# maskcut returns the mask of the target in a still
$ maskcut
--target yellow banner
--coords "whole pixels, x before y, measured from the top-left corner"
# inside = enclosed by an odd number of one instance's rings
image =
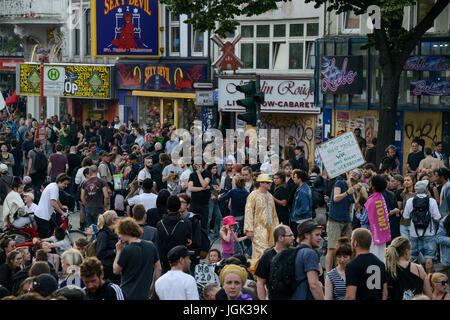
[[[63,66],[65,69],[65,78],[64,91],[61,96],[84,98],[106,99],[110,99],[112,90],[111,85],[111,66],[91,65],[46,65],[46,67],[59,67]],[[40,64],[20,64],[20,95],[40,95]]]

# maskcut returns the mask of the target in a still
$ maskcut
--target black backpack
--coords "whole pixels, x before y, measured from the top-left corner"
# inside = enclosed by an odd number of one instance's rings
[[[419,237],[423,237],[428,227],[432,221],[431,214],[429,210],[429,197],[422,198],[417,196],[413,198],[413,209],[411,213],[411,221],[415,228],[416,232],[418,236]],[[419,236],[416,229],[423,229],[422,235]]]
[[[48,169],[48,162],[47,158],[42,151],[35,151],[36,155],[35,160],[34,167],[36,171],[37,172],[41,172],[46,173]]]
[[[295,275],[295,261],[298,251],[305,248],[309,248],[310,247],[304,244],[300,244],[299,246],[286,249],[276,254],[270,262],[269,289],[270,295],[273,300],[286,300],[290,299],[298,286],[302,282],[307,278],[297,281]]]
[[[53,128],[47,128],[51,131],[50,138],[49,136],[48,141],[52,143],[56,143],[58,139],[58,136]]]

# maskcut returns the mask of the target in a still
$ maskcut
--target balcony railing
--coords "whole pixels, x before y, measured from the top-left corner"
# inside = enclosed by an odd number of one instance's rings
[[[66,9],[65,0],[0,0],[0,16],[4,18],[8,17],[15,18],[19,17],[32,19],[35,18],[58,18],[63,16]]]

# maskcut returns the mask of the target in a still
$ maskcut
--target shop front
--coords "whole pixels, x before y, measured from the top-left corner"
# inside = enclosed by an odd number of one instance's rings
[[[357,127],[361,129],[361,134],[369,144],[373,137],[377,137],[379,124],[379,108],[381,84],[381,76],[376,51],[371,48],[366,50],[362,48],[367,42],[367,38],[350,38],[321,39],[316,41],[316,49],[319,53],[316,58],[316,80],[315,101],[323,110],[324,129],[323,134],[325,139],[330,136],[334,136],[340,131],[352,131]],[[404,65],[400,81],[400,86],[395,131],[395,144],[399,151],[402,172],[406,173],[406,160],[410,150],[411,143],[414,138],[419,138],[425,140],[425,146],[433,149],[436,142],[442,141],[445,155],[450,153],[450,145],[448,135],[444,134],[448,123],[450,108],[450,37],[424,37]],[[362,60],[362,65],[354,62]]]
[[[314,95],[310,87],[311,79],[306,78],[263,76],[260,77],[260,86],[261,90],[265,95],[265,101],[261,107],[261,129],[279,129],[279,142],[282,147],[285,145],[288,137],[293,137],[296,144],[304,147],[305,155],[311,166],[314,162],[315,136],[315,131],[317,126],[321,125],[320,110],[314,103]],[[219,78],[219,93],[218,104],[220,109],[224,112],[233,112],[237,114],[245,112],[245,108],[241,107],[236,104],[236,100],[243,99],[244,94],[236,90],[236,86],[255,79],[247,76],[224,76]],[[235,127],[240,127],[242,126],[237,119]]]
[[[173,60],[153,62],[138,62],[134,63],[120,62],[116,64],[115,71],[116,86],[119,91],[119,103],[124,106],[123,117],[124,123],[132,120],[137,121],[143,129],[156,128],[159,122],[161,126],[165,123],[189,130],[196,120],[201,120],[201,107],[195,104],[196,96],[193,83],[207,81],[207,60],[190,59],[189,62],[184,60],[177,62]]]
[[[24,62],[24,59],[12,58],[0,58],[0,91],[3,93],[5,100],[7,96],[12,94],[15,88],[16,80],[16,65]]]

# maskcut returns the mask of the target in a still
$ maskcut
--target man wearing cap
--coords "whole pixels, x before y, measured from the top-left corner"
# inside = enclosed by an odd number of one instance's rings
[[[98,167],[98,177],[104,180],[110,187],[113,186],[113,180],[110,167],[110,161],[111,159],[109,153],[104,150],[101,150],[99,154],[100,159],[101,161]]]
[[[297,251],[295,259],[295,277],[299,284],[290,300],[324,300],[324,293],[319,278],[320,270],[319,257],[315,250],[319,247],[322,239],[321,236],[321,226],[312,220],[311,219],[305,221],[298,225],[298,240],[300,248]]]
[[[432,271],[433,259],[435,258],[436,250],[436,244],[435,239],[436,229],[433,221],[439,223],[441,216],[435,199],[426,195],[426,192],[429,181],[427,180],[417,181],[415,185],[416,196],[407,200],[403,215],[404,219],[411,219],[410,235],[411,245],[411,257],[416,260],[421,252],[425,259],[425,268],[428,274]],[[417,228],[416,227],[413,221],[414,211],[426,205],[427,200],[428,202],[428,209],[431,216],[431,220],[425,230]],[[426,204],[422,205],[423,201]]]
[[[199,300],[199,295],[195,278],[189,274],[191,261],[190,257],[195,254],[193,251],[189,251],[186,246],[180,245],[173,248],[168,252],[167,257],[171,267],[170,271],[163,275],[156,281],[155,288],[156,293],[160,300]]]
[[[268,174],[261,174],[256,178],[259,185],[258,189],[251,192],[246,201],[244,224],[244,232],[252,242],[252,256],[251,260],[253,270],[257,260],[261,257],[265,250],[273,246],[274,242],[273,233],[275,228],[279,223],[273,198],[269,191],[272,181]]]
[[[120,286],[124,295],[127,300],[149,300],[153,294],[155,282],[161,276],[161,265],[158,252],[153,242],[139,239],[144,231],[133,218],[128,217],[118,222],[117,231],[119,235],[119,240],[116,245],[116,256],[113,265],[113,270],[114,274],[121,275],[121,282]]]
[[[52,293],[58,289],[58,284],[54,277],[49,274],[45,273],[39,275],[34,279],[32,287],[33,292],[35,292],[39,294],[43,297],[47,297],[51,295]]]

